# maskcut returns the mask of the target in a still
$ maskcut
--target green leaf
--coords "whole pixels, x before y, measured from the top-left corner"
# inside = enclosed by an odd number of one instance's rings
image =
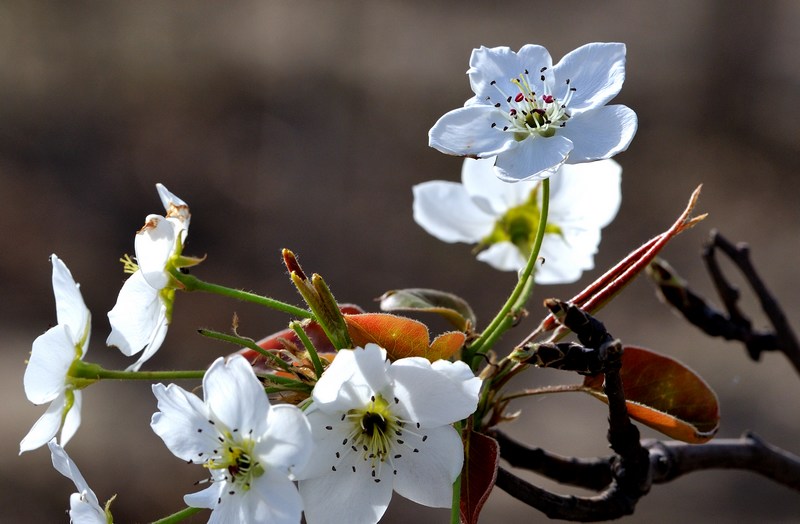
[[[475,325],[476,318],[469,304],[463,299],[453,294],[433,289],[417,288],[386,291],[380,298],[380,309],[387,312],[406,311],[418,311],[434,313],[443,317],[456,327],[460,331],[465,331]]]

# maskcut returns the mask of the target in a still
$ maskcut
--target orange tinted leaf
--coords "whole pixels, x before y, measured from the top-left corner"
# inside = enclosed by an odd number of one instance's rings
[[[448,332],[440,335],[432,342],[426,358],[432,362],[441,359],[448,359],[462,347],[466,339],[466,335],[461,332]]]
[[[675,359],[641,348],[626,346],[623,351],[621,374],[628,413],[630,417],[670,437],[689,443],[701,443],[710,440],[717,431],[719,424],[719,409],[717,397],[705,381],[690,369]],[[587,392],[607,403],[607,399],[603,391],[603,374],[585,377],[584,384]]]
[[[368,343],[375,343],[387,350],[388,355],[391,360],[415,356],[425,357],[429,349],[429,331],[423,323],[409,318],[383,313],[365,313],[354,315],[345,315],[349,333],[354,345],[363,347]]]
[[[462,472],[460,510],[461,524],[477,524],[479,515],[496,481],[499,459],[499,446],[496,440],[488,436],[471,430],[467,435],[467,441],[465,445],[465,466]]]

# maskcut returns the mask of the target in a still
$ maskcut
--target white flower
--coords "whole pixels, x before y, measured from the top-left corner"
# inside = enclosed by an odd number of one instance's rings
[[[429,507],[450,507],[452,502],[452,485],[463,466],[463,446],[459,434],[450,424],[467,417],[476,409],[481,382],[463,362],[436,361],[432,364],[424,358],[416,357],[387,361],[385,350],[374,344],[367,344],[365,348],[339,351],[314,388],[312,405],[307,412],[315,443],[313,454],[306,469],[298,473],[300,491],[305,504],[305,516],[309,524],[325,522],[376,523],[386,510],[394,491],[408,499]]]
[[[73,524],[107,524],[111,522],[111,517],[107,516],[105,510],[101,507],[95,494],[88,485],[76,465],[61,446],[57,444],[55,438],[48,442],[51,453],[53,465],[57,471],[74,482],[78,492],[71,495],[69,516]]]
[[[625,105],[604,105],[617,95],[623,85],[625,74],[625,45],[620,43],[591,43],[573,50],[554,66],[547,50],[539,45],[526,45],[516,53],[506,47],[473,49],[468,74],[474,96],[465,105],[442,116],[429,132],[429,145],[447,154],[480,158],[496,157],[494,169],[497,176],[506,181],[548,178],[564,163],[573,164],[609,158],[627,148],[637,129],[637,115]]]
[[[530,181],[511,184],[503,182],[492,175],[492,159],[465,159],[462,170],[462,184],[444,181],[432,181],[414,186],[414,220],[430,234],[446,242],[478,243],[478,259],[499,270],[518,271],[526,265],[539,223],[541,207],[540,181]],[[539,255],[545,262],[536,268],[535,281],[541,284],[571,283],[577,280],[583,271],[593,268],[593,258],[600,241],[600,229],[610,223],[617,213],[621,199],[620,185],[621,167],[613,159],[590,163],[562,166],[557,175],[550,179],[551,190],[548,222]]]
[[[107,340],[108,346],[117,346],[124,355],[131,356],[142,351],[142,355],[128,370],[137,370],[159,349],[166,335],[171,318],[175,292],[168,269],[173,257],[180,256],[188,231],[190,216],[188,205],[170,192],[161,184],[156,185],[167,216],[149,215],[143,227],[136,233],[135,246],[137,266],[130,264],[128,268],[133,272],[123,286],[114,307],[108,314],[112,330]]]
[[[209,470],[211,485],[203,491],[185,496],[184,500],[188,506],[213,509],[209,523],[300,523],[302,503],[296,488],[289,477],[294,469],[305,465],[311,451],[311,437],[308,421],[297,407],[287,404],[271,406],[263,387],[245,358],[233,355],[227,362],[222,358],[217,359],[206,373],[203,381],[204,401],[175,385],[155,384],[153,388],[160,412],[153,414],[151,425],[173,454],[185,461],[202,464]]]
[[[65,445],[75,433],[80,424],[81,392],[69,378],[69,371],[74,361],[83,359],[87,351],[90,336],[91,316],[83,300],[78,286],[67,267],[54,253],[50,258],[53,268],[52,279],[57,311],[57,324],[34,341],[30,358],[24,376],[24,387],[27,398],[36,405],[50,402],[50,406],[20,443],[20,453],[41,447],[53,438],[61,427],[61,444]]]

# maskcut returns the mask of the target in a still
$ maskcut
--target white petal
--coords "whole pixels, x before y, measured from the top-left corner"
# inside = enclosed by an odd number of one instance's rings
[[[564,165],[551,182],[549,221],[561,227],[588,229],[601,228],[609,224],[617,214],[621,201],[621,166],[612,159],[587,163]]]
[[[173,207],[184,207],[188,208],[188,204],[184,201],[172,193],[161,183],[157,183],[156,186],[159,196],[166,212],[167,212]]]
[[[443,426],[426,431],[426,442],[408,442],[418,449],[418,453],[405,453],[398,464],[402,463],[402,467],[398,466],[393,488],[405,498],[426,506],[448,508],[452,506],[452,486],[463,466],[463,444],[457,431],[450,426]]]
[[[322,410],[329,413],[346,411],[354,407],[363,407],[375,393],[384,390],[389,384],[386,372],[388,365],[385,350],[374,344],[367,344],[365,348],[357,348],[353,350],[340,350],[331,364],[322,375],[314,388],[313,395],[314,402]]]
[[[534,91],[541,92],[540,69],[544,67],[550,68],[552,61],[549,53],[544,47],[529,44],[520,49],[518,53],[513,52],[509,47],[481,48],[473,50],[470,59],[469,79],[477,103],[488,104],[501,103],[505,109],[508,105],[505,98],[519,93],[519,88],[510,81],[518,78],[525,73],[525,69],[529,70],[528,78]]]
[[[166,334],[168,324],[166,314],[166,307],[162,300],[158,291],[150,286],[145,280],[141,271],[137,271],[128,278],[122,287],[115,306],[108,314],[112,330],[107,340],[107,345],[118,347],[122,353],[128,356],[132,356],[146,347],[148,357],[155,353],[163,341]]]
[[[57,471],[74,482],[78,493],[74,493],[70,498],[71,509],[70,514],[72,521],[77,524],[93,523],[100,524],[106,524],[107,520],[104,510],[100,507],[97,497],[88,485],[76,465],[60,445],[59,447],[54,438],[48,444],[51,454],[53,465]]]
[[[472,198],[476,205],[492,216],[492,220],[502,215],[512,207],[518,206],[527,200],[531,192],[539,183],[530,181],[511,184],[498,178],[495,173],[494,166],[497,157],[491,157],[486,159],[477,159],[465,158],[462,167],[462,182],[467,192]]]
[[[392,482],[383,479],[378,483],[367,473],[367,467],[360,472],[342,471],[299,482],[299,491],[304,503],[305,518],[308,524],[335,523],[360,524],[376,524],[385,513],[392,496]]]
[[[561,284],[574,282],[579,279],[583,271],[593,269],[593,256],[596,252],[600,237],[599,229],[589,231],[577,231],[565,233],[566,239],[556,235],[546,235],[539,255],[544,259],[543,263],[537,265],[535,276],[535,282],[539,284]]]
[[[31,429],[20,443],[20,455],[24,452],[39,448],[55,437],[61,425],[63,415],[63,411],[66,405],[66,398],[62,395],[54,400],[43,415],[36,421]]]
[[[635,135],[637,128],[637,116],[630,108],[620,105],[602,107],[577,115],[568,121],[565,127],[557,131],[560,135],[569,138],[574,144],[574,148],[570,154],[567,162],[572,164],[601,159],[609,158],[620,152],[625,151]]]
[[[231,430],[235,429],[245,435],[251,432],[256,435],[262,434],[267,421],[270,404],[262,385],[255,375],[251,366],[244,357],[234,355],[226,362],[224,357],[220,357],[211,364],[203,379],[203,386],[205,402],[211,413]]]
[[[300,470],[305,466],[311,454],[312,444],[311,428],[305,414],[295,406],[284,404],[272,406],[267,417],[267,423],[266,430],[257,444],[255,452],[259,455],[262,461],[268,464],[273,468],[279,468],[284,471]]]
[[[286,475],[275,469],[267,468],[264,474],[256,479],[252,484],[251,489],[242,494],[240,518],[236,522],[244,524],[248,523],[293,524],[300,522],[303,504],[297,489],[294,484]]]
[[[555,136],[547,138],[541,137],[530,137],[520,142],[518,147],[505,152],[497,157],[495,168],[498,177],[502,180],[509,182],[534,179],[539,180],[550,177],[563,164],[573,147],[573,143],[559,130]]]
[[[71,391],[73,398],[72,405],[66,413],[63,421],[60,438],[61,444],[62,446],[66,446],[67,444],[75,434],[81,423],[82,393],[80,390],[73,390]],[[68,396],[70,392],[68,390],[67,395]]]
[[[186,461],[202,461],[200,453],[207,454],[218,445],[217,436],[218,432],[210,422],[206,408],[198,397],[173,384],[166,387],[162,384],[155,384],[152,391],[158,400],[158,407],[160,411],[154,414],[151,420],[151,426],[154,432],[160,437],[171,452],[179,458]]]
[[[51,328],[46,332],[35,339],[29,361],[24,374],[23,382],[26,395],[28,399],[35,404],[41,404],[51,401],[63,393],[66,387],[66,378],[73,361],[77,358],[75,345],[71,338],[68,327],[64,323]]]
[[[69,513],[72,524],[107,524],[107,519],[104,510],[100,507],[98,503],[88,500],[88,493],[75,493],[70,496],[70,509]]]
[[[341,423],[341,413],[328,414],[320,410],[311,410],[306,414],[311,428],[313,444],[310,457],[305,466],[295,471],[295,478],[302,480],[317,477],[331,473],[331,467],[339,462],[336,453],[342,449],[342,441],[349,436]],[[328,427],[333,428],[328,431]]]
[[[413,206],[413,215],[415,222],[432,235],[445,242],[462,242],[471,243],[476,242],[491,232],[494,224],[494,217],[484,212],[475,204],[463,185],[458,183],[442,181],[431,181],[413,186],[414,201]],[[496,179],[490,172],[491,178]]]
[[[513,243],[506,241],[493,244],[486,249],[478,253],[476,257],[479,261],[487,263],[494,268],[503,271],[518,271],[525,267],[527,260]]]
[[[155,289],[160,290],[167,285],[169,278],[165,271],[166,263],[176,248],[176,229],[174,224],[163,217],[158,215],[149,215],[146,219],[145,225],[137,233],[135,239],[135,247],[137,262],[145,280]]]
[[[80,343],[84,349],[88,346],[90,325],[90,314],[81,295],[78,284],[74,280],[71,273],[63,261],[61,261],[54,253],[50,258],[53,267],[52,282],[56,301],[57,319],[58,324],[68,325],[72,339],[73,345]]]
[[[199,492],[188,494],[184,496],[184,501],[188,507],[214,509],[226,486],[226,483],[222,482],[216,482],[207,488]],[[215,518],[219,518],[220,514],[214,515],[218,512],[216,509],[209,520],[211,523]],[[232,523],[236,521],[228,521]]]
[[[517,146],[511,134],[501,130],[507,118],[504,112],[491,106],[480,105],[476,104],[452,110],[441,117],[429,131],[429,146],[434,148],[444,153],[459,156],[467,156],[482,157],[493,156]]]
[[[91,492],[90,488],[74,462],[68,455],[64,449],[56,441],[56,439],[52,439],[48,442],[48,446],[51,452],[51,457],[54,468],[63,475],[73,481],[77,490],[79,493],[84,491]],[[97,502],[97,497],[90,493],[96,504]]]
[[[576,88],[568,105],[568,110],[574,115],[586,110],[602,106],[615,97],[621,89],[625,78],[625,59],[626,49],[623,43],[590,43],[575,49],[566,55],[554,66],[555,86],[556,90],[554,94],[562,101],[569,88]],[[570,83],[566,84],[568,78]]]
[[[394,380],[394,394],[409,413],[411,419],[419,423],[424,429],[452,423],[467,417],[476,410],[478,399],[477,390],[473,385],[480,387],[480,380],[474,377],[466,380],[459,380],[459,374],[450,375],[441,371],[441,367],[434,369],[428,360],[420,357],[398,359],[392,365],[389,372]],[[438,366],[455,365],[449,362]]]

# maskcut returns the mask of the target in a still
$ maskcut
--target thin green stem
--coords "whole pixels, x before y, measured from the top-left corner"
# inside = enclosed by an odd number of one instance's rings
[[[201,508],[188,507],[171,515],[158,520],[153,522],[152,524],[173,524],[181,521],[193,515],[198,513],[205,508]]]
[[[520,274],[519,279],[514,289],[500,310],[488,326],[469,348],[469,354],[473,357],[471,363],[473,367],[479,364],[479,356],[485,353],[497,340],[502,334],[512,326],[514,317],[523,307],[532,292],[534,285],[532,278],[546,228],[549,209],[549,179],[544,179],[542,183],[542,207],[537,232],[531,252],[526,265]]]
[[[450,524],[460,524],[460,511],[461,489],[463,469],[462,468],[462,473],[458,475],[453,485],[452,500]],[[459,421],[454,424],[455,429],[460,433],[463,431],[463,425],[461,421]],[[469,457],[468,449],[465,457]]]
[[[317,378],[321,377],[324,370],[318,354],[315,347],[302,327],[301,322],[290,322],[290,327],[298,337],[306,349],[313,364]]]
[[[70,369],[69,376],[76,379],[83,379],[94,381],[106,379],[117,380],[150,380],[154,381],[192,379],[202,379],[205,374],[206,370],[168,371],[130,371],[108,370],[96,364],[77,360],[72,365]]]
[[[206,282],[201,280],[194,276],[176,270],[169,273],[184,286],[183,291],[200,291],[224,296],[247,302],[251,302],[301,318],[314,318],[314,316],[310,311],[273,299],[253,293]]]
[[[501,397],[499,402],[507,401],[528,396],[532,396],[555,393],[578,392],[584,392],[587,388],[581,384],[573,384],[571,385],[543,386],[543,387],[527,389]]]
[[[259,346],[253,340],[234,335],[230,335],[225,333],[204,329],[199,329],[198,333],[206,337],[234,344],[238,346],[243,346],[255,351],[269,360],[278,367],[287,372],[292,374],[291,366],[273,352],[267,350]]]

